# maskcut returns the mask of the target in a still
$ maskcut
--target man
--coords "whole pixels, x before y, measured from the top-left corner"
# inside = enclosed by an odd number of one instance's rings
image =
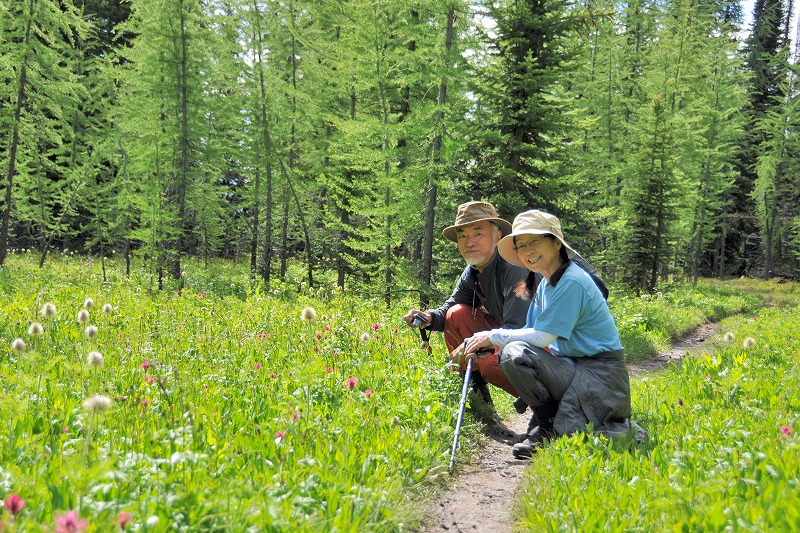
[[[496,210],[489,202],[473,201],[459,205],[454,225],[443,229],[443,237],[456,243],[467,264],[450,297],[439,308],[426,311],[412,310],[403,318],[412,327],[413,315],[418,312],[427,322],[421,327],[436,331],[443,331],[445,342],[452,359],[460,364],[462,373],[466,368],[466,361],[460,356],[463,341],[478,332],[500,327],[505,328],[518,328],[524,325],[530,301],[519,298],[515,293],[516,286],[527,277],[529,270],[506,262],[497,252],[497,244],[503,236],[511,231],[511,224],[497,216]],[[517,393],[500,368],[497,352],[478,355],[473,373],[473,388],[481,393],[485,402],[490,403],[491,399],[487,382],[517,397]]]

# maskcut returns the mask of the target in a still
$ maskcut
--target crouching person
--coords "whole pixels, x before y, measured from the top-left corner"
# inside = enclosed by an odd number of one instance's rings
[[[500,346],[499,362],[502,370],[518,394],[533,410],[539,425],[530,431],[526,440],[513,446],[513,455],[518,458],[529,458],[545,440],[585,429],[589,423],[595,430],[613,437],[633,430],[638,441],[644,438],[643,429],[630,421],[631,408],[629,379],[618,331],[603,295],[592,278],[571,260],[575,253],[564,240],[559,220],[553,215],[532,209],[519,215],[514,220],[511,233],[502,238],[497,246],[500,255],[511,264],[526,267],[531,273],[519,288],[520,295],[531,299],[525,327],[517,330],[500,328],[478,333],[467,340],[465,351],[470,355],[490,345]],[[545,279],[536,287],[535,276],[538,272]]]

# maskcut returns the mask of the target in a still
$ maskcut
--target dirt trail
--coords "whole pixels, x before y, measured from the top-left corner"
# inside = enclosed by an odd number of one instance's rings
[[[509,533],[513,531],[512,511],[517,489],[527,462],[514,459],[501,428],[494,427],[487,431],[488,445],[480,450],[473,458],[473,462],[464,465],[463,461],[456,466],[458,476],[447,491],[430,505],[428,522],[420,531],[424,533]],[[669,349],[648,360],[629,365],[630,374],[635,375],[661,368],[671,361],[680,361],[686,352],[702,345],[716,330],[717,324],[706,324],[679,340]],[[530,415],[529,411],[522,415],[515,414],[505,422],[506,428],[516,433],[525,433]]]

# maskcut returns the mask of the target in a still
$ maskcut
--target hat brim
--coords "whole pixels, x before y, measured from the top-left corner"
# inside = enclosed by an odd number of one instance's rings
[[[499,218],[485,218],[471,221],[469,223],[450,226],[446,228],[442,231],[442,235],[447,239],[454,242],[457,242],[457,229],[479,222],[486,221],[492,222],[498,225],[503,235],[511,234],[512,228],[512,224],[503,219]]]
[[[550,231],[542,230],[540,231],[529,229],[517,232],[512,232],[502,238],[498,244],[498,251],[503,259],[512,264],[525,268],[528,268],[520,259],[515,249],[514,238],[523,235],[553,235]],[[572,258],[577,254],[565,241],[554,235],[562,244],[567,250],[568,257]]]

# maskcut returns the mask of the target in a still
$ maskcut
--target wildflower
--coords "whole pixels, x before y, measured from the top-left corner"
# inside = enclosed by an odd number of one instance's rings
[[[11,348],[14,352],[21,353],[25,351],[26,349],[26,345],[24,341],[20,338],[16,338],[11,344]]]
[[[93,326],[87,326],[85,329],[85,333],[86,337],[90,339],[94,339],[97,338],[98,333],[98,329],[97,327],[92,325]]]
[[[148,384],[152,384],[156,382],[155,376],[151,375],[149,375],[148,377],[147,375],[146,382]]]
[[[756,341],[752,337],[748,337],[744,339],[743,343],[743,347],[746,349],[751,347],[754,346]]]
[[[327,373],[329,374],[333,372],[333,370],[329,365],[326,370]]]
[[[399,331],[397,327],[396,327],[392,330],[395,335]]]
[[[150,404],[150,399],[146,397],[142,399],[141,402],[142,407],[147,408]]]
[[[262,364],[260,363],[256,363],[255,365],[255,369],[258,370],[260,370],[262,368]]]
[[[5,499],[4,504],[5,509],[13,516],[17,516],[24,508],[26,505],[26,501],[17,494],[11,494]]]
[[[377,331],[380,327],[380,323],[377,322],[372,325],[372,329]]]
[[[206,294],[202,292],[199,292],[197,293],[198,297],[203,298],[207,297],[206,296]]]
[[[85,300],[83,305],[85,309],[89,310],[93,308],[94,306],[94,302],[92,298],[88,297]]]
[[[56,515],[56,524],[55,533],[76,533],[85,530],[88,525],[88,521],[86,519],[80,520],[77,511],[71,510],[66,513],[66,515]]]
[[[371,389],[366,389],[364,392],[365,396],[368,398],[370,398],[371,397],[373,393]]]
[[[281,431],[277,431],[275,434],[276,439],[277,438],[281,438],[285,437],[285,432]]]
[[[684,401],[682,397],[679,397],[678,400],[678,404],[679,406],[683,406],[684,405]]]
[[[357,385],[357,381],[354,377],[350,376],[346,381],[345,384],[349,389],[354,389]]]
[[[89,312],[85,309],[81,309],[78,313],[76,318],[77,322],[78,322],[82,324],[88,323],[90,318]]]
[[[316,339],[319,340],[323,339],[322,338],[322,334],[321,333],[317,333],[316,335]]]
[[[275,373],[274,372],[270,372],[269,376],[270,378],[274,378],[275,377]]]
[[[329,325],[324,325],[324,328],[323,326],[324,331],[329,331],[331,329]]]
[[[84,401],[83,405],[86,410],[91,412],[98,413],[103,413],[111,407],[112,400],[107,396],[96,394]]]
[[[104,362],[104,358],[102,354],[96,351],[91,351],[87,356],[87,362],[89,366],[94,367],[98,367],[102,366]]]
[[[734,339],[734,334],[731,332],[727,332],[724,336],[724,340],[727,342],[729,342]]]
[[[296,421],[300,419],[302,415],[298,412],[293,412],[291,416],[292,421]]]
[[[57,311],[55,306],[52,302],[48,302],[43,305],[41,311],[41,315],[47,318],[52,318],[57,315]]]
[[[364,343],[368,342],[370,339],[371,338],[369,333],[363,333],[361,336],[361,341]]]
[[[31,322],[28,328],[27,332],[29,336],[38,336],[42,335],[44,331],[42,325],[38,322]]]
[[[317,319],[317,314],[315,310],[311,307],[304,307],[301,312],[300,319],[305,322],[311,322]]]
[[[146,360],[141,363],[141,368],[143,368],[145,370],[149,369],[151,366],[151,362],[148,360]]]
[[[262,332],[257,335],[259,339],[263,339],[267,337],[267,334]]]
[[[102,312],[106,314],[111,314],[113,311],[113,307],[111,304],[107,303],[105,304],[104,304],[102,308]]]
[[[783,434],[787,436],[791,436],[793,432],[792,433],[792,428],[788,425],[784,425],[780,427],[780,430]]]
[[[117,519],[116,523],[121,530],[125,530],[131,521],[132,517],[130,514],[124,511],[120,511]]]

